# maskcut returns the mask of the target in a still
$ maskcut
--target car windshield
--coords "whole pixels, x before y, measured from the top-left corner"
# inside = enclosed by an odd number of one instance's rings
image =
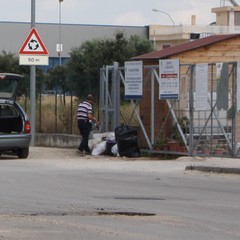
[[[0,98],[13,98],[16,91],[17,85],[17,81],[22,77],[15,75],[1,75],[0,73]]]

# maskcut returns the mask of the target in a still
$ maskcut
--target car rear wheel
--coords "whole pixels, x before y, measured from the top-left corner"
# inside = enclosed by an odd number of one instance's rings
[[[29,154],[29,148],[22,148],[17,150],[17,154],[20,159],[27,158]]]

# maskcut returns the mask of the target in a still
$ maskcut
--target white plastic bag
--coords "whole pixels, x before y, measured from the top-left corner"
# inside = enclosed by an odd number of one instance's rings
[[[111,140],[111,141],[115,140],[115,133],[113,132],[108,132],[106,138],[106,140]]]
[[[111,151],[114,156],[117,156],[118,154],[118,148],[117,144],[116,144],[112,146]]]
[[[93,156],[97,156],[100,155],[105,152],[106,148],[106,141],[104,141],[100,143],[95,145],[93,148],[92,153]]]
[[[97,138],[89,140],[88,144],[91,151],[93,150],[94,146],[102,142],[101,138]]]

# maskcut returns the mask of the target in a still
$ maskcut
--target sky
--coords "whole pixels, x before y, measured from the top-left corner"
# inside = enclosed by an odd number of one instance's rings
[[[62,24],[66,23],[71,24],[83,24],[106,25],[140,26],[145,26],[153,24],[166,25],[172,25],[172,19],[175,25],[187,25],[191,24],[191,16],[196,14],[196,25],[207,25],[215,21],[215,14],[210,12],[212,8],[219,7],[225,2],[225,5],[231,5],[228,1],[220,0],[145,0],[106,0],[102,1],[98,0],[64,0],[61,4],[61,20]],[[9,1],[0,0],[0,6],[1,12],[0,17],[0,21],[23,22],[31,22],[31,0],[7,0]],[[59,23],[59,0],[35,0],[36,8],[36,22],[47,23]],[[151,9],[157,9],[163,12],[155,12]],[[240,0],[235,1],[240,5]]]

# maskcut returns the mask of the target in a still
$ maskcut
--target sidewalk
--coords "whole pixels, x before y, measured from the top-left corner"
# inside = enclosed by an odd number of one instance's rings
[[[75,154],[76,149],[66,148],[57,148],[35,147],[31,147],[29,158],[25,161],[29,162],[32,158],[33,161],[38,160],[52,160],[50,161],[59,160],[64,160],[67,164],[71,164],[75,167],[92,167],[92,166],[104,169],[110,169],[114,170],[123,169],[129,170],[134,169],[134,171],[139,171],[164,172],[192,170],[219,173],[240,174],[240,158],[232,158],[208,157],[194,157],[184,156],[180,157],[175,160],[161,160],[155,157],[150,157],[128,158],[122,157],[98,156],[94,156],[88,155],[84,157],[80,157]]]
[[[177,160],[179,161],[183,160],[186,161],[186,160],[191,162],[191,164],[187,165],[185,169],[186,170],[194,170],[208,172],[220,173],[235,174],[240,174],[240,159],[236,158],[230,158],[210,157],[204,157],[206,158],[200,157],[181,157]]]

